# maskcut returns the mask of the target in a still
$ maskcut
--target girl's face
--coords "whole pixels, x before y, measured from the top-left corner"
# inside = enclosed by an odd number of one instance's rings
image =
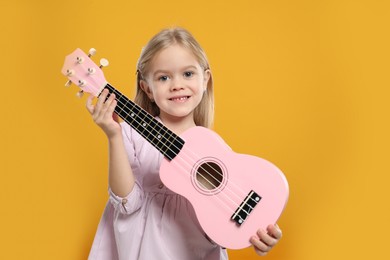
[[[160,109],[160,117],[163,122],[177,122],[182,120],[193,123],[193,112],[200,102],[204,92],[207,88],[207,84],[210,77],[210,70],[203,71],[196,58],[191,51],[176,44],[157,53],[150,63],[149,70],[145,81],[141,81],[141,87],[146,93],[151,100],[153,100]]]

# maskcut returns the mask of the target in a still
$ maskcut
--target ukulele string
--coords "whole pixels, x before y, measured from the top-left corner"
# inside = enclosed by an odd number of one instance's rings
[[[130,108],[126,106],[129,100],[127,100],[126,104],[123,103],[120,98],[124,95],[121,93],[113,88],[113,90],[114,94],[119,95],[118,99],[116,96],[116,101],[122,105],[129,109]],[[199,174],[200,176],[212,186],[215,188],[218,188],[204,176],[200,173]],[[205,169],[200,166],[207,174],[213,178],[218,182],[220,181],[217,179]],[[233,199],[226,195],[226,198],[232,202],[235,206],[237,206],[236,202],[231,200]],[[164,143],[160,140],[157,140],[161,143],[168,149],[172,151],[171,148]],[[208,164],[210,168],[211,168],[217,173],[221,176],[223,177],[223,175],[221,174],[210,165]],[[241,199],[234,191],[230,190],[231,193],[236,196],[236,197]],[[144,120],[137,114],[139,113],[135,113],[133,114],[142,120]],[[144,114],[145,117],[146,115],[146,111],[140,110],[140,112]],[[248,211],[247,213],[239,204],[239,206],[243,211],[249,215]],[[186,148],[191,153],[196,156],[196,154],[192,151]],[[191,166],[188,162],[183,159],[184,162],[185,163],[190,166]],[[151,132],[144,126],[148,133],[151,134]],[[202,183],[201,185],[206,189],[207,189]],[[217,198],[220,200],[222,200],[216,196],[212,196]],[[248,205],[249,207],[253,209],[249,203]],[[183,169],[184,169],[183,166],[178,165]],[[165,133],[167,133],[168,132],[164,129]],[[175,144],[171,143],[172,144],[177,148]],[[245,194],[242,190],[240,191],[244,194]],[[126,120],[127,116],[123,119]],[[252,197],[250,199],[254,201]],[[120,109],[123,111],[122,107]],[[184,154],[188,156],[185,152]],[[183,146],[182,150],[185,147]],[[234,183],[232,184],[236,186]],[[224,202],[221,201],[223,204]],[[224,205],[227,207],[229,206]],[[126,115],[128,115],[127,112]],[[146,123],[145,120],[144,123]],[[153,130],[155,130],[154,127]],[[229,188],[226,189],[229,190]],[[229,210],[231,210],[230,207]],[[235,210],[232,211],[235,212]]]

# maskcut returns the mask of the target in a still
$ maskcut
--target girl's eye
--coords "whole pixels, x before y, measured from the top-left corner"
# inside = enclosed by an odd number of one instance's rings
[[[186,72],[184,74],[185,77],[189,78],[193,76],[194,74],[194,72],[190,71]]]
[[[157,79],[160,81],[167,81],[168,80],[168,76],[161,76]]]

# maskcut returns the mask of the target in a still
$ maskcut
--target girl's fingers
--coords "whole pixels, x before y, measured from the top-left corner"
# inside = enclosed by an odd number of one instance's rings
[[[275,225],[270,225],[267,227],[267,231],[260,229],[257,232],[257,236],[253,236],[250,240],[254,247],[257,254],[262,255],[266,255],[278,242],[282,236],[282,232],[276,223]]]
[[[115,113],[113,113],[113,118],[115,122],[119,123],[119,116]]]
[[[254,237],[251,238],[250,241],[253,245],[255,250],[258,255],[262,256],[266,255],[271,248],[258,238],[254,236]]]
[[[108,103],[108,107],[106,111],[105,115],[108,116],[112,117],[114,113],[116,105],[117,105],[117,101],[115,100],[115,96],[113,93],[107,101],[106,104]]]
[[[95,124],[99,126],[106,134],[108,136],[112,136],[119,133],[117,132],[121,130],[118,119],[114,112],[117,104],[115,94],[109,94],[107,89],[102,91],[102,92],[94,106],[93,103],[94,96],[89,96],[86,103],[87,110],[89,111]]]
[[[93,114],[94,110],[94,107],[93,102],[94,96],[92,95],[90,95],[87,100],[86,107],[90,114]]]
[[[109,93],[110,92],[106,89],[104,89],[100,95],[98,100],[95,106],[95,111],[99,111],[99,113],[102,108]]]
[[[107,97],[109,94],[107,89],[105,89],[101,94],[95,106],[93,107],[92,103],[92,99],[88,99],[87,102],[87,107],[88,109],[91,113],[95,121],[99,121],[105,117],[107,113],[111,116],[115,108],[116,103],[113,108],[109,108],[114,104],[112,104],[115,99],[115,94],[111,94],[107,99]]]
[[[274,225],[269,225],[267,229],[269,234],[273,237],[278,240],[282,238],[282,232],[278,225],[276,224]]]
[[[261,230],[258,231],[257,234],[260,240],[268,246],[272,247],[276,244],[278,240],[277,239],[273,237],[265,231],[261,229]]]
[[[100,107],[105,110],[107,110],[109,106],[110,106],[112,102],[115,98],[115,94],[107,94],[105,92],[103,96],[102,94],[99,98]]]

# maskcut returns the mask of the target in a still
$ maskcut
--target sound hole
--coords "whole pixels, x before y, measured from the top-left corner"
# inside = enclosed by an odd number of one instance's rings
[[[213,162],[208,162],[201,164],[198,168],[196,174],[196,178],[199,185],[203,188],[208,190],[212,190],[217,188],[221,185],[223,178],[223,174],[222,170],[219,166],[219,165]]]

